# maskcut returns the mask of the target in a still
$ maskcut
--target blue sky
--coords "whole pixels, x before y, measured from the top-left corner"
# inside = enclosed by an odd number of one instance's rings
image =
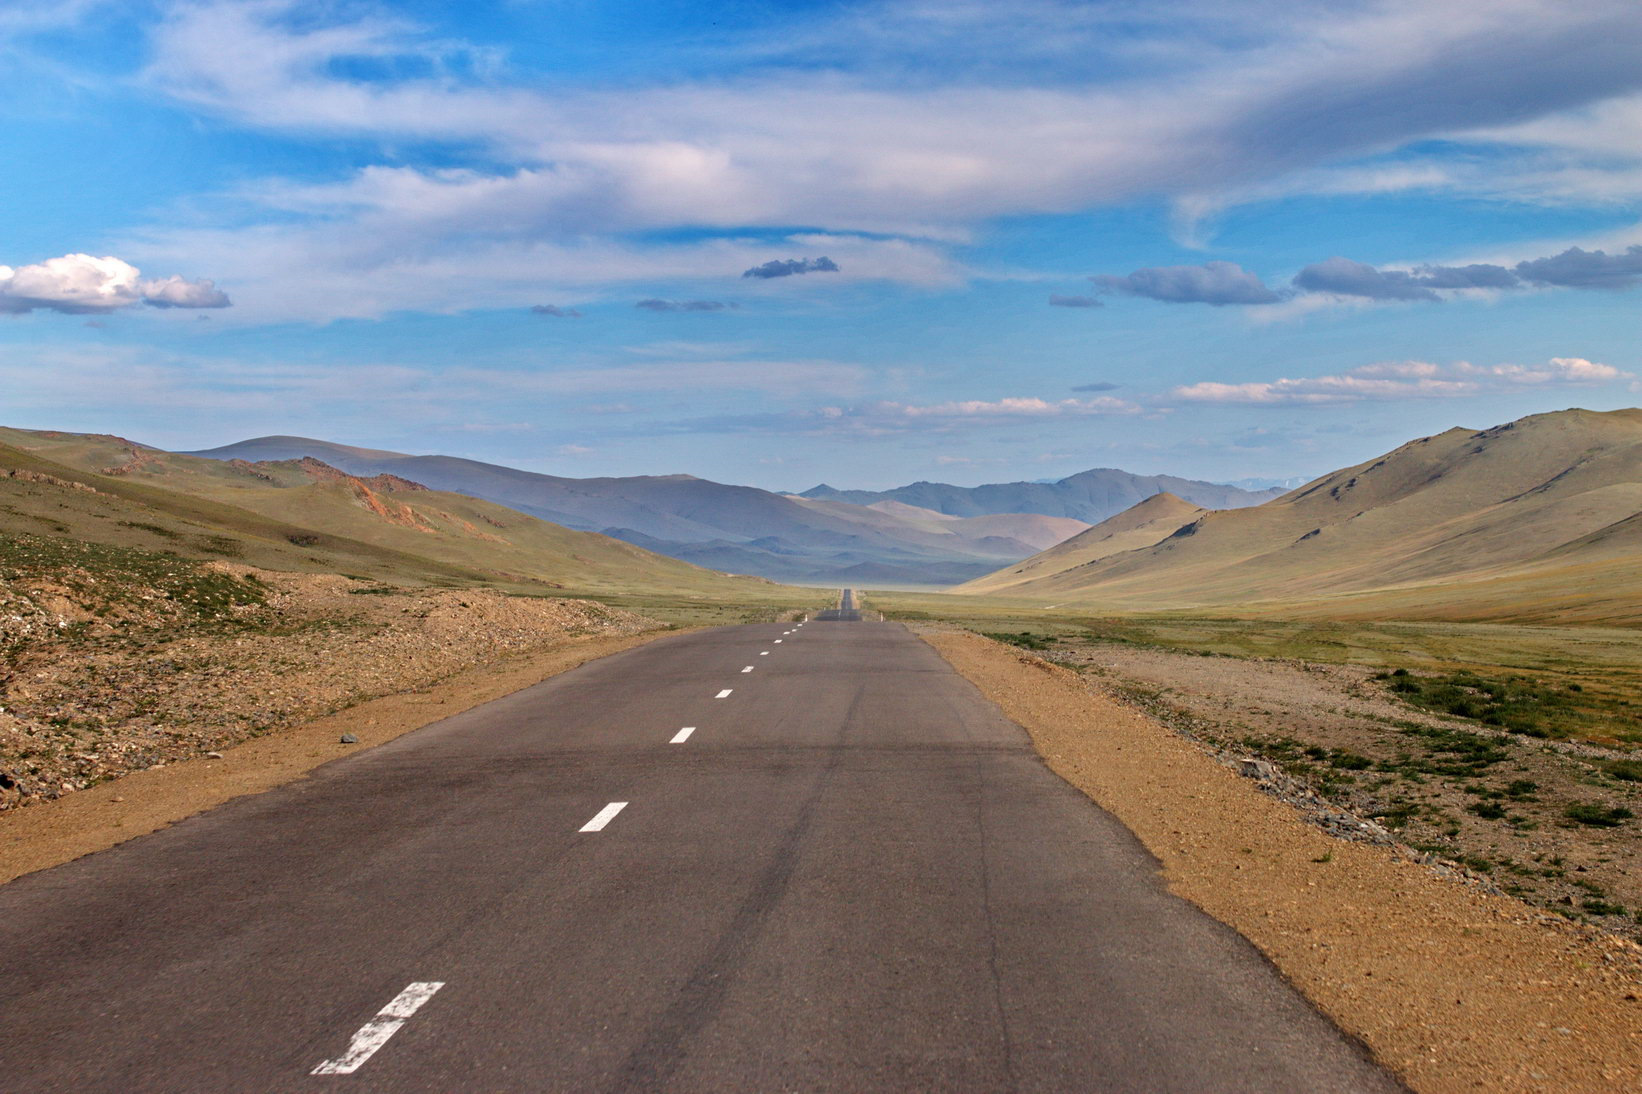
[[[1208,2],[607,3],[590,1],[13,0],[0,9],[0,423],[118,433],[168,447],[201,447],[266,433],[307,434],[365,446],[454,453],[571,476],[683,472],[780,489],[1054,477],[1099,465],[1223,480],[1320,474],[1426,433],[1578,405],[1606,410],[1639,402],[1642,204],[1642,9],[1630,1]]]

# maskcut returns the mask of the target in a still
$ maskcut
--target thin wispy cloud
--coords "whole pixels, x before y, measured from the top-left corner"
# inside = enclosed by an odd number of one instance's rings
[[[1630,378],[1631,374],[1609,365],[1580,358],[1558,358],[1537,366],[1506,364],[1479,366],[1464,361],[1447,364],[1413,361],[1370,364],[1335,375],[1238,383],[1207,381],[1179,386],[1169,391],[1162,401],[1180,404],[1203,403],[1268,405],[1316,405],[1377,400],[1451,398],[1517,389],[1602,384]]]
[[[636,302],[634,307],[641,310],[656,312],[716,312],[736,307],[736,304],[713,300],[668,300],[656,298],[648,298]]]

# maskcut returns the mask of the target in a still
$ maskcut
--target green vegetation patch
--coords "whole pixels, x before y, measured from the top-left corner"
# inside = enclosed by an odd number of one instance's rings
[[[267,591],[259,581],[212,570],[199,563],[168,554],[53,537],[0,533],[0,583],[22,586],[46,581],[65,590],[92,615],[107,615],[124,608],[165,607],[202,621],[233,617],[234,609],[265,604]]]
[[[1414,706],[1429,712],[1471,720],[1535,738],[1563,738],[1609,734],[1621,739],[1633,735],[1638,729],[1634,711],[1619,709],[1586,691],[1580,683],[1557,685],[1523,675],[1489,677],[1470,670],[1436,675],[1415,675],[1402,668],[1375,675],[1396,696]]]
[[[1594,827],[1613,828],[1634,817],[1634,813],[1625,807],[1608,807],[1593,803],[1575,803],[1566,806],[1565,815],[1568,820],[1577,824]]]

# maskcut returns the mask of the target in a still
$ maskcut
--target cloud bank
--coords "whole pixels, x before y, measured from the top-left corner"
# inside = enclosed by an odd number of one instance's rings
[[[138,305],[160,308],[224,308],[232,305],[229,297],[208,280],[190,281],[176,275],[158,279],[144,279],[137,268],[115,257],[75,253],[20,267],[0,266],[0,313],[21,314],[40,309],[69,314],[103,313]]]
[[[578,83],[550,73],[536,86],[494,50],[435,33],[366,6],[198,0],[170,7],[149,36],[144,88],[192,112],[253,131],[377,142],[394,156],[323,181],[252,183],[234,196],[243,203],[213,231],[157,228],[154,250],[198,265],[250,251],[241,263],[209,267],[302,318],[524,304],[508,271],[534,263],[539,285],[607,284],[627,278],[623,262],[577,263],[586,240],[621,241],[635,253],[680,249],[652,234],[680,230],[744,243],[747,229],[856,233],[876,268],[833,250],[850,275],[926,284],[954,272],[942,245],[997,217],[1065,214],[1149,199],[1185,208],[1224,208],[1259,191],[1372,193],[1442,185],[1448,192],[1546,202],[1642,198],[1642,158],[1633,118],[1642,101],[1642,11],[1633,1],[1387,0],[1370,4],[1262,4],[1221,11],[1200,3],[1081,5],[1032,0],[1004,9],[969,3],[797,6],[780,19],[679,48],[707,50],[638,82]],[[1110,291],[1214,305],[1271,303],[1278,294],[1253,274],[1191,284],[1163,277],[1110,285]],[[805,259],[747,259],[749,278],[780,278],[827,269]],[[443,294],[417,285],[400,263],[433,253]],[[327,288],[373,280],[357,303]],[[302,300],[286,285],[304,274],[316,287]],[[1465,154],[1472,146],[1490,149],[1484,171]],[[443,150],[423,164],[413,157],[427,145]]]
[[[1271,304],[1303,295],[1387,302],[1441,302],[1445,294],[1475,290],[1506,291],[1534,288],[1562,288],[1580,290],[1625,290],[1642,282],[1642,245],[1633,245],[1615,254],[1573,247],[1552,256],[1519,261],[1512,267],[1483,263],[1456,266],[1427,264],[1405,269],[1379,267],[1338,256],[1305,266],[1292,279],[1292,290],[1272,291],[1255,275],[1230,262],[1210,262],[1202,265],[1142,268],[1126,276],[1096,275],[1091,280],[1108,291],[1174,303],[1201,303],[1215,306]],[[1051,303],[1082,299],[1051,297]]]

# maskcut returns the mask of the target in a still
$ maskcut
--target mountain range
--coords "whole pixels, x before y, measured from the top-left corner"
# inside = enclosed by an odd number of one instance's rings
[[[272,461],[313,458],[358,476],[390,474],[439,490],[478,497],[570,528],[600,532],[658,553],[711,568],[792,582],[942,586],[975,578],[1062,541],[1164,484],[1215,505],[1249,504],[1264,497],[1234,488],[1165,477],[1144,478],[1117,471],[1096,471],[1020,493],[1012,489],[1033,484],[969,488],[941,486],[941,505],[921,505],[897,495],[813,490],[794,496],[681,475],[574,479],[448,456],[408,454],[354,447],[307,438],[272,435],[189,454],[219,460]],[[919,487],[936,484],[917,484],[902,489],[922,497]],[[1023,508],[1000,507],[1008,499],[1018,499]],[[967,488],[975,500],[959,502]]]
[[[1458,428],[1410,442],[1375,459],[1324,476],[1256,508],[1212,511],[1175,496],[1155,496],[1051,549],[954,590],[1044,600],[1096,610],[1237,608],[1296,616],[1619,623],[1642,623],[1642,408],[1600,412],[1576,409],[1542,414],[1483,430]]]
[[[1031,513],[1057,516],[1097,523],[1159,493],[1168,492],[1205,508],[1228,509],[1257,505],[1285,493],[1281,487],[1256,490],[1165,475],[1142,476],[1117,469],[1098,468],[1051,482],[1022,481],[967,487],[923,481],[884,491],[840,490],[823,483],[803,492],[802,497],[868,505],[884,501],[893,501],[944,514],[963,517],[1007,513]]]

